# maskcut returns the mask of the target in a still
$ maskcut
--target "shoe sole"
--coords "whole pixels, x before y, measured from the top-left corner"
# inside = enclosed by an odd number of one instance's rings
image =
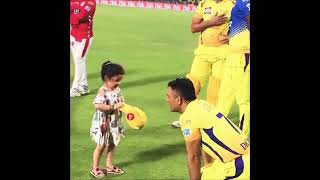
[[[81,92],[81,95],[88,94],[91,92],[89,91],[87,92]]]
[[[180,126],[178,126],[171,124],[171,127],[174,128],[180,128]]]
[[[93,172],[91,170],[90,173],[93,177],[100,179],[98,178],[102,178],[106,176],[105,174],[101,176],[95,176]]]
[[[69,96],[72,98],[73,97],[80,97],[82,95],[80,94],[78,95]]]

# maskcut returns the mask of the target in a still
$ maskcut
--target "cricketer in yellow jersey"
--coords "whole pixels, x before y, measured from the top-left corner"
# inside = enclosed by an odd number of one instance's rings
[[[239,107],[239,113],[240,119],[239,126],[249,137],[250,131],[250,0],[237,0],[233,9],[231,13],[231,25],[229,34],[230,38],[229,43],[229,54],[227,57],[222,78],[222,81],[219,94],[219,100],[217,106],[225,116],[228,116],[230,110],[235,99]]]
[[[192,81],[195,88],[196,96],[198,96],[201,88],[204,86],[206,79],[209,79],[207,89],[207,101],[215,105],[217,104],[218,99],[218,95],[225,59],[228,52],[228,37],[229,23],[233,2],[229,0],[201,0],[199,3],[195,13],[192,19],[191,30],[193,33],[200,32],[198,43],[198,47],[195,49],[194,54],[195,55],[190,72],[185,76]],[[179,121],[176,121],[170,124],[172,127],[179,128],[180,126]],[[211,160],[203,153],[205,164]]]
[[[192,81],[186,78],[179,78],[169,82],[166,97],[167,102],[171,112],[179,112],[181,115],[179,121],[181,125],[181,129],[185,140],[189,173],[191,180],[208,179],[250,179],[250,166],[249,162],[250,158],[249,154],[250,150],[249,139],[240,129],[227,118],[213,105],[206,101],[197,99],[195,95],[195,91]],[[201,148],[204,151],[214,159],[212,163],[208,164],[201,168]]]
[[[201,0],[198,5],[195,13],[192,19],[191,30],[193,33],[200,32],[198,43],[198,47],[195,49],[194,54],[195,55],[191,69],[189,73],[186,77],[192,80],[194,84],[197,96],[204,84],[206,79],[210,78],[207,91],[207,101],[215,105],[217,101],[218,94],[223,66],[227,54],[228,40],[229,22],[232,8],[234,4],[229,0]]]
[[[229,20],[231,14],[231,10],[233,6],[233,2],[229,0],[201,0],[199,3],[195,13],[192,19],[191,30],[193,33],[200,32],[198,43],[198,47],[195,49],[194,54],[195,55],[190,72],[185,76],[193,82],[195,88],[196,96],[198,96],[201,88],[205,83],[209,76],[209,80],[207,88],[207,101],[215,105],[217,104],[219,88],[224,64],[227,53],[228,41]],[[175,128],[181,127],[178,121],[174,121],[170,125]]]

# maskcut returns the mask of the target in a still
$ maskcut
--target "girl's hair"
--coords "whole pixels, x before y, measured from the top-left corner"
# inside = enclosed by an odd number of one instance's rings
[[[102,64],[101,71],[101,77],[104,82],[105,80],[105,76],[107,76],[109,78],[114,77],[112,76],[123,75],[125,74],[125,72],[122,66],[118,64],[114,63],[112,63],[112,62],[108,60],[109,61],[107,61]]]

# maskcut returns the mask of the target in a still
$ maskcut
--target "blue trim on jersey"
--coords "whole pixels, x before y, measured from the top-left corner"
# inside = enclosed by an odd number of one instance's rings
[[[218,156],[221,161],[224,162],[223,158],[220,156],[218,152],[214,150],[211,146],[203,141],[200,142],[207,147],[217,156]]]
[[[240,121],[240,127],[239,127],[242,131],[243,129],[244,118],[245,114],[244,113]]]
[[[240,134],[240,133],[233,124],[234,123],[230,122],[230,120],[222,114],[220,112],[216,115],[220,120],[221,117],[225,117],[224,118],[231,126],[234,130]]]
[[[221,115],[223,114],[219,112],[216,116],[220,119],[223,115]]]
[[[212,140],[217,144],[226,150],[236,155],[243,155],[233,150],[229,147],[226,145],[215,136],[213,132],[213,127],[209,129],[204,129],[203,127],[203,130],[210,138]]]
[[[248,65],[250,61],[250,54],[249,53],[245,53],[245,63],[244,72],[245,72]]]
[[[244,163],[241,155],[240,157],[239,157],[235,159],[235,163],[236,171],[234,176],[227,176],[225,180],[233,179],[238,177],[243,173],[244,169]]]

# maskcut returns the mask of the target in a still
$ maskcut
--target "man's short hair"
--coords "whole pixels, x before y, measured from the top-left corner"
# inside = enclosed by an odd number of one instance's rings
[[[178,78],[174,80],[173,80],[168,83],[168,87],[172,87],[170,88],[178,92],[181,97],[185,100],[190,102],[196,99],[195,90],[193,84],[191,80],[187,78]]]

